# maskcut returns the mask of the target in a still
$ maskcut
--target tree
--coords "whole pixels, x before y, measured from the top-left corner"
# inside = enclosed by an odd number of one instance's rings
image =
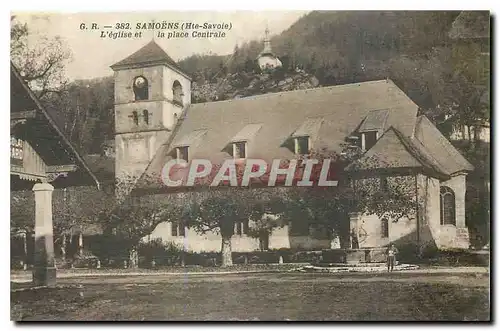
[[[53,193],[53,221],[54,243],[59,244],[62,252],[62,258],[66,259],[66,245],[67,237],[73,235],[76,230],[83,234],[90,226],[99,226],[99,219],[100,215],[113,205],[114,198],[111,192],[94,187],[86,186],[55,189]]]
[[[252,223],[249,227],[248,234],[250,237],[255,238],[259,240],[259,246],[260,250],[266,250],[267,248],[266,241],[268,243],[269,237],[272,233],[274,229],[282,227],[288,224],[283,217],[280,217],[274,213],[272,214],[262,214],[260,217],[252,218]]]
[[[11,234],[15,233],[19,231],[25,231],[32,232],[34,229],[35,205],[33,192],[29,191],[15,191],[11,192],[10,207],[10,218]]]
[[[197,232],[203,234],[212,231],[221,235],[221,244],[222,266],[226,267],[233,265],[232,256],[231,239],[234,233],[234,229],[236,222],[252,220],[259,220],[264,213],[275,213],[277,208],[275,192],[272,190],[263,191],[258,189],[231,187],[222,187],[215,189],[208,189],[198,192],[190,193],[191,199],[189,210],[185,215],[186,224]]]
[[[339,237],[341,244],[345,247],[348,241],[349,229],[349,213],[356,213],[371,215],[376,215],[380,218],[386,217],[396,222],[405,217],[410,217],[416,214],[418,206],[415,193],[414,178],[409,176],[394,174],[387,177],[377,172],[377,168],[391,169],[391,164],[380,164],[380,161],[370,158],[360,161],[363,154],[359,147],[345,144],[340,154],[323,150],[311,152],[308,158],[320,160],[319,165],[326,159],[331,159],[331,179],[338,179],[338,185],[334,187],[319,187],[315,185],[310,187],[297,187],[287,188],[285,196],[282,218],[291,225],[292,229],[296,225],[308,226],[314,224],[327,229],[331,238]],[[361,175],[355,170],[371,168],[370,172],[366,175]],[[312,178],[317,178],[319,167],[312,170]],[[345,167],[351,163],[356,166],[346,172]],[[385,189],[381,189],[382,183],[386,179]]]
[[[259,70],[255,60],[250,59],[252,58],[247,58],[244,65],[244,71],[247,73],[254,73]]]
[[[57,114],[56,119],[60,127],[82,154],[93,153],[100,153],[102,144],[114,134],[113,97],[113,77],[108,77],[98,78],[87,80],[78,80],[68,84],[66,90],[56,95],[54,94],[46,96],[46,109],[52,113]]]
[[[329,238],[331,239],[338,236],[342,240],[347,240],[346,236],[349,224],[346,216],[349,210],[349,200],[350,196],[345,188],[321,187],[296,187],[288,189],[285,202],[284,212],[282,217],[291,227],[293,232],[295,228],[309,229],[313,224],[321,227],[327,229]]]
[[[39,98],[43,98],[52,92],[58,93],[64,90],[67,83],[67,79],[65,75],[65,68],[67,63],[72,57],[71,52],[64,41],[58,36],[51,38],[43,35],[38,36],[35,43],[28,25],[16,21],[15,16],[11,17],[11,41],[10,45],[11,55],[11,60],[19,70],[23,79],[27,82],[32,90],[36,93]]]
[[[61,249],[63,261],[66,257],[66,246],[67,236],[72,234],[76,230],[84,232],[88,226],[95,226],[98,222],[98,218],[100,214],[113,204],[114,197],[107,192],[93,187],[80,186],[82,187],[61,188],[57,188],[53,191],[52,198],[53,231],[54,243],[59,245]],[[35,197],[32,191],[17,191],[11,193],[11,235],[20,231],[29,233],[34,231],[35,221]]]
[[[180,196],[173,194],[169,195],[161,195],[138,197],[129,196],[122,201],[118,202],[109,212],[102,213],[101,220],[106,233],[112,233],[116,240],[128,251],[129,259],[129,265],[133,268],[138,267],[138,257],[137,252],[139,241],[152,232],[161,222],[177,222],[183,218],[183,204],[180,200]]]
[[[55,241],[57,241],[59,236],[65,233],[74,226],[85,224],[92,221],[96,221],[97,216],[113,202],[113,197],[107,193],[94,187],[80,186],[82,187],[61,188],[57,188],[53,191],[52,198],[52,211]],[[11,199],[11,230],[33,230],[34,226],[35,206],[35,198],[32,191],[18,191],[12,192]]]
[[[251,222],[248,231],[248,236],[259,239],[259,245],[261,250],[267,249],[265,242],[267,242],[274,229],[282,227],[287,224],[286,220],[283,216],[285,211],[285,205],[284,201],[285,195],[285,189],[277,187],[275,188],[259,188],[258,199],[253,199],[249,218]]]

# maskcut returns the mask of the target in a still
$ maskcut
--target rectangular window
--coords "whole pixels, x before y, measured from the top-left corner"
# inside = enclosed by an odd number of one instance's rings
[[[11,137],[11,164],[20,166],[22,165],[23,157],[23,141],[14,137]]]
[[[378,132],[376,131],[370,131],[362,133],[362,148],[363,150],[367,150],[374,146],[377,140]]]
[[[244,222],[243,220],[243,234],[248,234],[249,230],[249,220],[245,220]]]
[[[143,118],[145,123],[148,124],[149,124],[149,114],[148,110],[143,110]]]
[[[188,148],[188,146],[183,146],[185,147],[178,147],[177,150],[177,159],[179,160],[183,160],[187,162],[189,161]]]
[[[233,143],[233,155],[234,159],[237,159],[246,158],[246,142],[235,142],[237,143]]]
[[[247,220],[245,221],[240,221],[236,222],[235,226],[236,228],[236,234],[239,235],[248,234],[249,228],[249,221]]]
[[[381,221],[381,226],[382,238],[388,238],[389,236],[389,223],[387,218],[383,218]]]
[[[136,124],[136,127],[139,123],[139,118],[138,113],[137,111],[133,111],[132,116],[132,118],[135,126]]]
[[[182,223],[172,222],[171,225],[171,230],[172,236],[178,236],[185,237],[185,225]]]
[[[295,154],[298,155],[302,155],[309,154],[309,147],[310,149],[309,142],[309,137],[305,136],[306,137],[299,137],[295,138]]]

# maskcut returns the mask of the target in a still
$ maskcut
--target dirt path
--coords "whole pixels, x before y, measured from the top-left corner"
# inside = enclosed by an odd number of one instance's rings
[[[64,279],[60,283],[77,283],[82,285],[81,296],[71,300],[67,299],[70,290],[59,290],[44,296],[44,300],[24,301],[13,303],[13,318],[27,320],[241,320],[458,320],[487,320],[489,316],[489,275],[450,275],[446,276],[389,274],[383,275],[348,275],[281,273],[277,274],[227,275],[152,275],[140,277],[132,277]]]

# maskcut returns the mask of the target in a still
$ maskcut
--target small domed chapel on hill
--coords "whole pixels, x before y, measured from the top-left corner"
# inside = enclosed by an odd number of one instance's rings
[[[350,214],[347,220],[351,232],[357,233],[359,247],[381,247],[390,243],[425,242],[441,248],[469,248],[468,232],[465,222],[465,204],[466,176],[474,168],[425,116],[417,115],[418,107],[391,79],[259,95],[239,99],[195,104],[191,104],[191,79],[155,41],[151,41],[136,52],[112,66],[115,82],[115,175],[117,179],[127,175],[138,178],[132,193],[141,195],[168,194],[160,181],[151,182],[143,179],[161,174],[162,167],[173,158],[189,161],[195,159],[223,160],[232,158],[243,159],[251,158],[268,160],[297,158],[313,149],[339,152],[346,139],[352,138],[365,153],[362,158],[373,158],[380,161],[363,170],[382,184],[393,177],[404,174],[414,179],[416,195],[422,205],[417,214],[397,222],[371,215]],[[264,249],[286,248],[312,250],[331,248],[333,240],[327,236],[313,235],[307,219],[304,226],[294,229],[292,225],[275,229],[265,242]],[[186,227],[180,222],[160,224],[150,236],[177,243],[192,251],[220,251],[220,238],[216,233],[201,235]],[[232,246],[233,251],[242,252],[262,249],[262,242],[247,235],[249,223],[235,224]],[[257,60],[261,68],[282,65],[272,52],[267,32],[263,50]]]

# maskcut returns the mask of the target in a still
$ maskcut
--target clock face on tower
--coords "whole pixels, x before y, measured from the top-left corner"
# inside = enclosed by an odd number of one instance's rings
[[[145,86],[146,80],[142,77],[137,77],[134,82],[135,87],[138,88],[143,88]]]

